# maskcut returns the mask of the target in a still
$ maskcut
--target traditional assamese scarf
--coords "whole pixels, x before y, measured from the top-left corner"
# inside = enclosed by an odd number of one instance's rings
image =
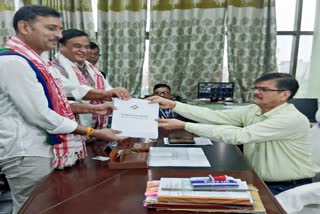
[[[13,51],[7,53],[7,55],[16,55],[21,57],[27,60],[29,64],[36,74],[38,80],[42,85],[44,89],[48,102],[48,107],[50,108],[62,116],[70,119],[75,120],[73,113],[65,95],[62,90],[61,84],[59,79],[55,79],[51,74],[51,72],[57,72],[53,65],[50,61],[46,62],[34,51],[17,37],[11,36],[5,45]],[[62,169],[65,167],[74,165],[76,161],[85,157],[87,153],[85,145],[80,135],[66,134],[59,134],[55,135],[51,134],[48,140],[49,144],[53,145],[53,152],[54,156],[53,161],[53,165],[55,168]]]
[[[83,72],[79,69],[78,65],[72,62],[60,53],[55,54],[55,62],[61,66],[67,71],[73,71],[76,76],[76,77],[79,82],[79,84],[91,86],[89,81],[85,76]],[[89,62],[85,61],[84,63],[84,67],[88,73],[90,77],[88,78],[92,78],[94,82],[94,88],[102,90],[105,90],[105,84],[103,76],[97,68]],[[105,115],[100,115],[92,114],[92,127],[100,129],[105,128],[108,122],[108,117]],[[105,103],[101,100],[91,100],[90,103],[95,105]]]

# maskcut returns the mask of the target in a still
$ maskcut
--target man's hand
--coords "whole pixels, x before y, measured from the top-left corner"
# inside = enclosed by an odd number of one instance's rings
[[[121,87],[117,87],[115,88],[114,88],[110,90],[112,97],[116,97],[121,99],[124,100],[128,100],[130,98],[130,94],[129,93],[125,88]]]
[[[184,129],[185,125],[185,122],[175,119],[157,119],[158,123],[158,127],[163,128],[167,130],[178,129]]]
[[[92,105],[91,112],[92,114],[103,115],[109,115],[114,111],[112,110],[116,110],[116,106],[115,108],[112,104],[108,103],[104,103],[102,104]]]
[[[96,137],[95,138],[107,141],[120,141],[125,139],[128,137],[119,136],[115,135],[121,133],[121,131],[110,129],[105,128],[103,129],[95,129],[92,135],[92,137]]]
[[[163,98],[159,96],[154,96],[146,98],[146,99],[150,101],[151,105],[153,103],[159,103],[160,108],[163,109],[173,109],[176,105],[176,101],[171,100],[164,98]]]

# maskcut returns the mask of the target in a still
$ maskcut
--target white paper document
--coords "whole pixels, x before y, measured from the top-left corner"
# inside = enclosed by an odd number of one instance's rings
[[[159,110],[159,104],[149,104],[149,100],[145,100],[132,98],[128,100],[123,100],[115,98],[113,101],[113,105],[118,109],[113,111],[112,121],[111,128],[113,129],[122,131],[121,136],[133,137],[138,138],[158,138],[158,122],[154,120],[158,118]]]
[[[195,137],[193,138],[195,143],[196,144],[185,144],[181,143],[177,144],[170,144],[169,142],[169,138],[163,138],[164,144],[167,145],[180,145],[195,146],[209,145],[213,145],[213,144],[210,139],[203,137]]]
[[[202,149],[203,148],[196,148],[176,147],[151,147],[150,149],[148,166],[155,167],[163,166],[196,167],[209,167],[211,166],[207,158]]]

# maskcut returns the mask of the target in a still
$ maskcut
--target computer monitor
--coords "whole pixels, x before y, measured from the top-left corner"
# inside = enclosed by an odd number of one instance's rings
[[[225,100],[232,101],[233,97],[234,87],[234,83],[232,82],[199,82],[198,85],[198,98],[207,98],[211,100],[212,101],[218,101]]]
[[[308,118],[310,122],[315,123],[316,121],[316,120],[315,116],[318,109],[318,99],[316,98],[294,98],[288,101],[291,103],[302,113]]]

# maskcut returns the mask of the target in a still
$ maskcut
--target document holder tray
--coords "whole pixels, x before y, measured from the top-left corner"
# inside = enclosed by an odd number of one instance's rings
[[[147,143],[135,143],[131,146],[130,150],[136,152],[141,152],[139,153],[144,152],[149,152],[150,145]]]
[[[108,164],[110,169],[124,169],[143,168],[147,168],[148,166],[147,162],[148,160],[148,153],[146,152],[137,152],[133,151],[130,149],[126,149],[122,151],[120,155],[114,158],[110,158],[110,162]]]

